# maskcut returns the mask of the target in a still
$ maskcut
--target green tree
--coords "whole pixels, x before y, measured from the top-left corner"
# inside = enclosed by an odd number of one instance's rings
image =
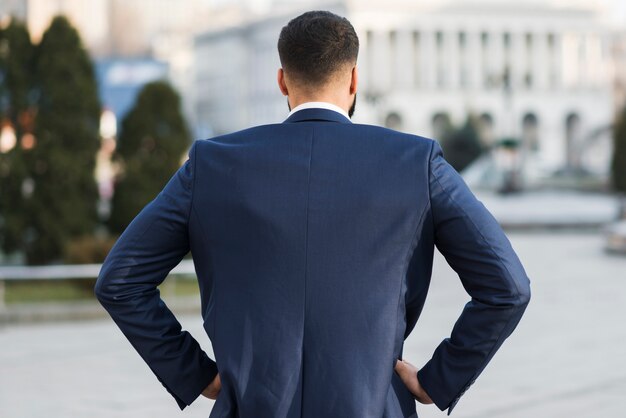
[[[478,134],[478,124],[475,116],[470,114],[467,118],[463,126],[458,129],[453,130],[442,138],[441,145],[447,161],[459,172],[465,168],[479,156],[484,151]]]
[[[140,210],[156,196],[179,167],[191,141],[189,132],[181,112],[180,96],[167,82],[157,81],[145,85],[138,95],[136,103],[123,120],[114,159],[123,167],[121,176],[116,183],[109,226],[111,230],[118,233],[123,231]]]
[[[33,67],[34,47],[31,42],[29,33],[24,23],[12,18],[9,25],[4,28],[0,28],[0,99],[2,116],[9,119],[18,131],[23,132],[26,127],[24,120],[20,120],[20,116],[32,106],[33,74]]]
[[[626,106],[625,106],[616,121],[614,128],[614,137],[613,135],[614,148],[612,162],[612,180],[614,189],[622,194],[626,194]]]
[[[28,189],[27,165],[30,152],[20,145],[20,140],[24,134],[32,132],[32,123],[34,115],[33,67],[34,49],[26,26],[16,19],[12,19],[6,27],[0,29],[0,125],[10,125],[14,131],[17,141],[16,146],[0,154],[0,246],[2,250],[9,253],[22,249],[23,233],[28,225],[29,219],[24,210],[26,197],[22,189]]]
[[[27,231],[26,254],[29,263],[36,264],[57,260],[63,255],[65,247],[71,239],[93,233],[98,220],[96,207],[98,194],[94,173],[97,151],[100,145],[98,130],[99,126],[100,106],[93,65],[82,43],[78,33],[64,17],[56,16],[36,49],[36,79],[39,95],[35,131],[36,144],[33,150],[33,161],[30,170],[34,186],[29,206],[30,227]]]

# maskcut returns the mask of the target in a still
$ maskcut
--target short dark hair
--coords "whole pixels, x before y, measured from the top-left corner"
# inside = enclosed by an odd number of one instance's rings
[[[350,22],[345,18],[327,11],[309,11],[291,20],[281,30],[278,41],[278,52],[283,69],[300,82],[310,86],[319,86],[328,81],[337,71],[347,64],[355,64],[357,59],[359,46],[358,36]]]

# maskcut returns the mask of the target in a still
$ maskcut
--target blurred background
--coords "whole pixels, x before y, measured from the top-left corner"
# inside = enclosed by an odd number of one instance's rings
[[[358,32],[360,81],[354,122],[381,125],[439,140],[447,158],[506,230],[532,281],[533,299],[517,330],[453,411],[457,417],[569,417],[624,416],[626,399],[626,213],[626,3],[619,0],[471,0],[338,0],[0,0],[0,416],[5,417],[132,417],[208,416],[212,402],[201,398],[182,413],[92,296],[101,263],[120,233],[184,162],[191,142],[255,125],[284,121],[288,105],[276,86],[278,32],[288,20],[309,9],[326,9],[347,17]],[[455,274],[437,253],[431,292],[422,317],[406,344],[405,358],[419,366],[425,362],[441,339],[447,337],[467,297]],[[189,255],[161,286],[162,296],[210,354],[212,348],[202,329],[195,272]],[[434,406],[417,406],[421,417],[444,416]]]

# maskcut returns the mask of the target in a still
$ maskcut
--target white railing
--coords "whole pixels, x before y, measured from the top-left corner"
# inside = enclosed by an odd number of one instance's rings
[[[45,280],[86,279],[93,279],[97,278],[101,268],[102,264],[82,264],[80,265],[58,265],[36,266],[0,266],[0,308],[4,307],[5,303],[5,282],[12,281]],[[170,271],[169,275],[196,275],[192,259],[183,259],[175,268]]]

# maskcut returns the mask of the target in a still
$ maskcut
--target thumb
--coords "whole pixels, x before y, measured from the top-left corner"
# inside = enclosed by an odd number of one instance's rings
[[[406,360],[402,360],[404,366],[406,366],[412,368],[416,368],[416,366],[408,361]]]

